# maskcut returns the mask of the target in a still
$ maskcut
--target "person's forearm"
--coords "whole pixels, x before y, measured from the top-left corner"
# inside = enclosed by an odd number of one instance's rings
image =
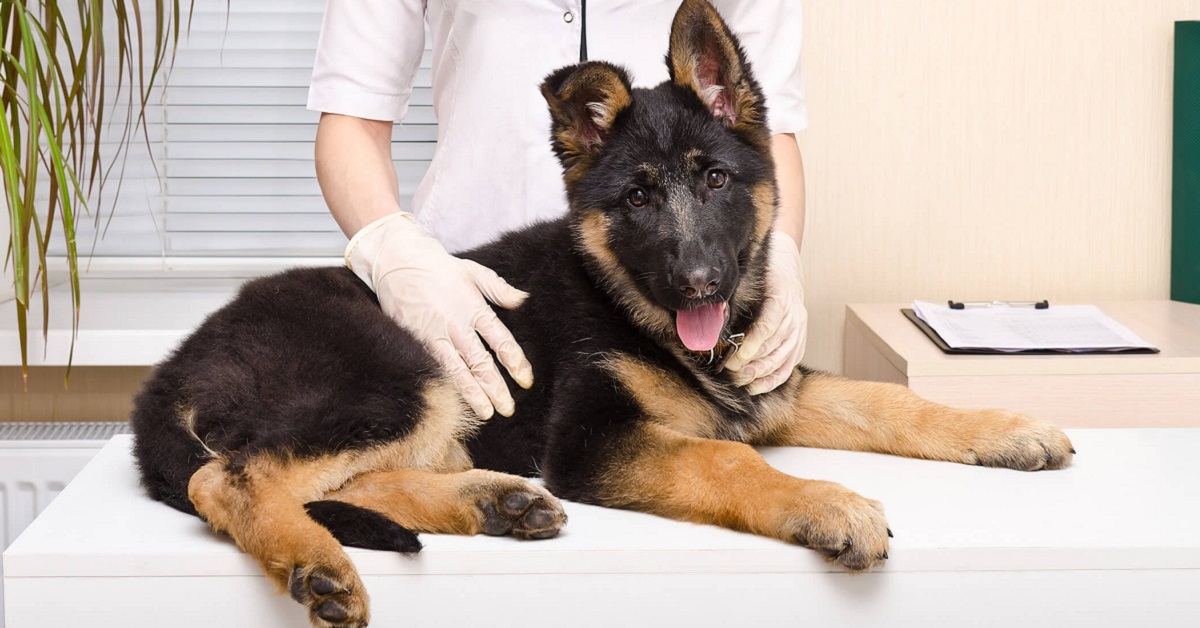
[[[786,233],[795,241],[797,247],[801,246],[804,228],[805,208],[805,185],[803,165],[795,134],[776,134],[772,136],[772,154],[775,162],[777,183],[779,188],[780,210],[774,226],[776,230]]]
[[[391,143],[392,123],[326,113],[321,116],[317,134],[315,153],[317,177],[325,200],[338,224],[347,237],[351,237],[366,225],[383,216],[400,210],[397,176],[391,158]]]

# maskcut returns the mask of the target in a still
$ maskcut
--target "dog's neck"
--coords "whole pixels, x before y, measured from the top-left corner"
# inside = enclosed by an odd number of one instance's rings
[[[714,373],[718,373],[723,370],[725,363],[737,353],[744,341],[745,332],[734,333],[728,329],[722,331],[721,339],[717,343],[710,351],[699,351],[683,350],[686,356],[697,369]]]

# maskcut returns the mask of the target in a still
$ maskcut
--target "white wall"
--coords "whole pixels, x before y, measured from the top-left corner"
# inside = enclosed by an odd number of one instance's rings
[[[804,57],[811,123],[800,136],[808,183],[808,226],[803,247],[811,321],[807,363],[821,368],[841,370],[844,305],[852,302],[963,299],[1049,299],[1053,302],[1168,298],[1169,276],[1171,125],[1174,20],[1200,19],[1200,0],[855,0],[806,0]]]

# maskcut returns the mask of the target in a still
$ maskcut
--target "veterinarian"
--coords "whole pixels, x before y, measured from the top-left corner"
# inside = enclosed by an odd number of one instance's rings
[[[513,414],[514,400],[483,343],[489,345],[518,385],[531,386],[534,372],[519,346],[488,304],[516,308],[526,296],[486,268],[450,254],[487,242],[503,232],[539,220],[560,217],[566,209],[561,170],[550,149],[548,111],[537,86],[556,68],[591,59],[615,62],[630,69],[636,87],[650,87],[668,79],[662,55],[679,0],[600,1],[572,0],[331,0],[327,3],[307,106],[322,113],[316,143],[316,173],[331,213],[351,241],[346,250],[346,263],[376,291],[384,311],[419,337],[454,379],[468,403],[482,417]],[[803,231],[805,200],[802,160],[794,133],[808,126],[800,63],[802,18],[799,0],[716,0],[712,2],[738,35],[766,95],[782,210],[774,228],[764,310],[727,366],[752,395],[770,391],[785,381],[804,353],[807,326],[799,249]],[[437,152],[414,197],[412,215],[402,211],[391,153],[392,121],[403,121],[425,45],[426,19],[432,36],[433,100],[439,125]]]

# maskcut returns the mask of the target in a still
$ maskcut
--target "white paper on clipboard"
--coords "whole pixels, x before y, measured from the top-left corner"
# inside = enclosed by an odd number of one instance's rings
[[[927,324],[953,349],[986,349],[1000,351],[1017,351],[1045,349],[1083,352],[1155,348],[1126,327],[1105,314],[1094,305],[1055,305],[1045,309],[997,306],[955,310],[947,306],[921,301],[913,301],[913,310]]]

